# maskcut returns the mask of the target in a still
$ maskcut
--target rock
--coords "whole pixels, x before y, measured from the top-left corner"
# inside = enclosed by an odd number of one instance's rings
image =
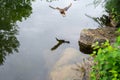
[[[88,55],[80,53],[79,51],[73,48],[69,48],[65,49],[63,53],[62,54],[62,55],[58,61],[56,63],[50,73],[50,76],[51,80],[73,80],[77,79],[76,80],[81,78],[77,75],[76,74],[76,70],[73,70],[77,68],[76,64],[79,63],[81,63],[83,60],[83,58],[90,57]]]
[[[93,45],[96,41],[100,43],[103,43],[107,40],[109,40],[110,43],[114,43],[117,36],[116,31],[117,29],[113,27],[101,27],[103,28],[91,29],[86,29],[82,30],[80,34],[80,38],[79,42],[80,50],[81,51],[85,53],[89,53],[88,54],[92,53],[93,50],[91,46],[92,46],[92,43]]]

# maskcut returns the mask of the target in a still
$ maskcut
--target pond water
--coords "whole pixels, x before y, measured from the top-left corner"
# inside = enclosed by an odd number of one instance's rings
[[[57,1],[49,2],[38,0],[35,1],[30,4],[30,2],[26,3],[30,5],[25,4],[24,8],[20,8],[18,5],[19,2],[15,3],[18,0],[14,0],[13,3],[15,4],[11,6],[12,2],[12,1],[7,3],[0,1],[3,5],[0,6],[4,6],[0,8],[1,12],[0,19],[1,17],[0,28],[0,34],[1,32],[0,39],[1,37],[0,44],[1,47],[0,52],[0,64],[1,62],[0,71],[0,80],[49,80],[48,75],[54,64],[60,56],[64,50],[66,48],[71,47],[79,50],[78,41],[80,36],[80,32],[82,29],[89,28],[97,28],[98,24],[91,19],[85,16],[85,14],[87,14],[91,16],[98,16],[102,15],[103,11],[103,8],[99,5],[96,9],[93,5],[89,5],[92,3],[92,0],[75,0],[77,1],[69,0],[61,0]],[[70,4],[71,3],[73,4],[72,5],[66,14],[66,17],[62,17],[60,13],[56,10],[50,9],[49,5],[61,7],[64,7]],[[71,42],[69,43],[71,44],[63,44],[55,50],[51,52],[51,49],[57,42],[55,38],[57,37],[59,39],[64,39]],[[9,5],[4,7],[6,4],[10,4]],[[16,28],[16,23],[18,26],[18,28]],[[18,6],[18,8],[16,7],[14,6]],[[22,4],[19,5],[23,6]]]

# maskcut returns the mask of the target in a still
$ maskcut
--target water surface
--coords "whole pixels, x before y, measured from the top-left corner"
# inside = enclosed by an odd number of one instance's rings
[[[16,43],[16,47],[13,47],[16,51],[13,51],[13,54],[7,55],[9,56],[4,55],[5,57],[3,61],[3,65],[0,66],[0,80],[49,80],[48,77],[49,72],[52,68],[54,64],[59,58],[61,54],[64,50],[66,48],[71,47],[79,50],[78,41],[80,36],[80,32],[82,29],[89,28],[97,28],[98,24],[96,23],[91,19],[85,16],[85,14],[88,14],[92,16],[98,16],[102,15],[103,11],[103,10],[99,5],[96,9],[93,5],[88,5],[93,2],[91,1],[93,0],[79,0],[75,1],[71,0],[61,0],[57,1],[49,2],[38,0],[37,0],[33,2],[32,1],[31,8],[25,7],[29,9],[29,10],[28,14],[27,12],[23,13],[28,15],[23,15],[24,18],[27,18],[25,19],[16,19],[16,21],[13,20],[18,15],[13,13],[15,15],[12,20],[14,21],[9,21],[17,24],[19,28],[18,28],[14,30],[19,30],[14,34],[15,40],[11,43]],[[72,6],[67,12],[66,17],[62,17],[58,11],[53,9],[49,8],[49,5],[63,7],[70,4],[72,1]],[[60,39],[64,39],[70,41],[70,44],[62,44],[60,47],[53,51],[50,50],[57,42],[55,38],[56,37]],[[4,45],[8,43],[5,43],[1,45]],[[24,12],[24,10],[20,11]],[[0,31],[2,32],[2,28]],[[16,33],[18,33],[17,37]]]

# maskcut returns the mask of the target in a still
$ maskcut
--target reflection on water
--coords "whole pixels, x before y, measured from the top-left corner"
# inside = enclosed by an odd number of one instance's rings
[[[11,53],[13,53],[13,51],[14,51],[18,52],[19,42],[16,37],[15,34],[17,33],[17,29],[16,28],[14,28],[18,26],[13,26],[15,27],[11,26],[11,29],[7,29],[7,27],[6,26],[9,26],[10,28],[10,26],[6,24],[7,25],[5,26],[1,26],[4,27],[6,27],[6,29],[1,28],[2,27],[0,26],[1,30],[0,31],[0,64],[3,64],[6,54],[7,55]]]
[[[9,53],[10,54],[15,52],[13,51],[18,52],[18,48],[20,44],[18,40],[17,39],[16,35],[18,32],[18,26],[16,24],[17,21],[22,21],[23,17],[25,20],[32,12],[31,4],[31,0],[26,0],[28,1],[24,0],[1,0],[0,3],[0,64],[4,64],[3,63],[5,59],[5,55],[6,57]]]
[[[71,43],[68,41],[64,41],[66,40],[56,38],[56,39],[58,43],[51,48],[52,51],[57,49],[61,44],[66,43]]]
[[[50,3],[42,0],[37,0],[31,4],[31,0],[0,0],[0,48],[2,52],[3,50],[2,56],[1,61],[5,59],[5,61],[4,65],[0,66],[0,80],[49,80],[48,77],[50,71],[54,65],[57,60],[59,59],[63,52],[65,48],[71,47],[77,49],[78,49],[78,42],[80,31],[85,28],[96,28],[97,24],[92,20],[88,18],[83,14],[87,13],[88,15],[95,16],[99,16],[102,12],[98,10],[102,9],[95,10],[93,6],[86,7],[86,4],[88,4],[92,2],[91,0],[79,0],[75,1],[71,0],[58,0],[51,2]],[[57,11],[58,10],[52,10],[49,6],[49,5],[63,7],[70,4],[71,3],[73,4],[67,12],[67,16],[63,18]],[[55,37],[56,37],[61,40],[62,39],[71,41],[70,42],[70,44],[62,44],[59,46],[60,44],[56,44],[56,42]],[[54,50],[56,47],[56,50],[52,51],[49,49],[55,44]],[[13,53],[13,55],[8,56],[6,55]],[[15,54],[19,49],[19,54]],[[1,49],[1,45],[3,46]],[[58,45],[59,47],[57,50]]]

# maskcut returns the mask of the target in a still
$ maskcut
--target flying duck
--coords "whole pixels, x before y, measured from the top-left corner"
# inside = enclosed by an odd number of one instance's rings
[[[70,3],[67,7],[63,8],[55,7],[57,8],[50,6],[49,7],[53,9],[59,10],[60,14],[64,17],[66,16],[66,13],[65,13],[72,5],[72,3]]]

